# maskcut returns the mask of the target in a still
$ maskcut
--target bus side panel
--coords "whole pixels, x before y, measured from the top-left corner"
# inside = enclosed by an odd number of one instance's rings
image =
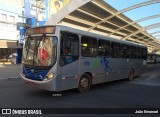
[[[107,60],[105,60],[102,58],[92,58],[93,59],[85,59],[87,60],[85,61],[81,61],[81,65],[83,68],[81,71],[81,73],[85,72],[86,71],[93,73],[93,84],[97,84],[98,83],[110,81],[126,78],[128,78],[129,73],[132,68],[135,70],[135,76],[140,75],[143,73],[145,66],[144,64],[143,66],[143,60],[133,59],[129,59],[113,58],[104,58]],[[86,61],[90,61],[88,62],[90,63],[86,65],[85,64]],[[88,65],[88,69],[85,68]]]
[[[100,58],[96,57],[96,58],[87,57],[83,57],[81,58],[80,69],[80,73],[82,74],[86,72],[88,72],[92,73],[93,79],[92,83],[95,84],[109,81],[125,78],[128,76],[128,68],[129,64],[125,64],[127,63],[126,61],[128,60],[124,59],[108,58]]]
[[[128,76],[129,62],[128,63],[127,59],[119,58],[111,58],[110,62],[110,66],[112,71],[111,70],[112,77],[111,75],[111,80],[116,80],[126,78]]]
[[[134,74],[135,76],[139,76],[139,75],[143,74],[144,70],[145,72],[146,66],[146,60],[140,59],[131,59],[130,62],[131,69],[132,67],[134,70]]]
[[[53,82],[54,82],[55,91],[62,91],[62,70],[60,66],[58,64],[57,68],[57,72],[56,77]]]
[[[111,68],[109,64],[110,60],[110,58],[102,58],[104,57],[100,58],[94,59],[92,61],[92,67],[93,65],[92,69],[94,73],[93,84],[95,84],[109,81],[112,74],[111,73]]]
[[[62,72],[62,78],[61,76],[62,82],[62,89],[65,90],[70,89],[77,88],[79,79],[79,73],[78,75],[79,71],[79,60],[75,61],[69,64],[62,67],[61,66]]]
[[[112,78],[110,79],[116,80],[121,79],[128,78],[129,73],[132,68],[134,69],[134,75],[137,76],[141,75],[143,72],[146,66],[144,65],[142,64],[144,64],[142,59],[131,59],[127,58],[129,59],[117,58],[112,58],[110,61],[110,65],[112,69],[111,76]]]
[[[142,59],[136,59],[118,58],[102,58],[94,57],[96,58],[90,57],[83,57],[81,58],[80,67],[80,74],[82,74],[86,72],[90,72],[91,73],[93,77],[92,84],[102,83],[103,82],[112,81],[120,79],[128,78],[129,73],[132,68],[133,68],[135,72],[135,76],[141,75],[143,73],[144,69],[147,66],[143,65],[144,63]]]
[[[107,75],[106,74],[103,70],[103,68],[101,64],[101,59],[97,57],[81,57],[80,62],[80,72],[81,76],[85,73],[91,73],[92,75],[92,84],[94,84],[102,82],[102,79],[106,78]]]

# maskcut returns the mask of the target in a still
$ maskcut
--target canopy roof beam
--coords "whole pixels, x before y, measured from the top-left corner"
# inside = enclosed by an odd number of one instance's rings
[[[149,5],[153,4],[158,3],[160,2],[160,0],[152,0],[145,2],[131,6],[121,10],[108,17],[104,18],[103,20],[96,23],[95,24],[95,25],[94,25],[88,29],[88,31],[93,30],[96,26],[97,28],[97,25],[101,25],[99,24],[103,23],[108,20],[112,18],[113,18],[113,17],[128,11],[135,9],[140,7]],[[96,3],[94,1],[91,2]]]
[[[156,15],[154,15],[142,18],[132,22],[119,28],[120,29],[117,29],[112,33],[108,35],[108,36],[112,35],[120,30],[124,29],[130,25],[133,25],[140,22],[152,19],[160,17],[160,14]]]
[[[150,30],[156,28],[160,28],[160,23],[156,23],[151,25],[146,26],[135,32],[123,38],[122,39],[122,40],[126,40],[128,38],[137,34],[141,32],[143,32],[147,30]]]

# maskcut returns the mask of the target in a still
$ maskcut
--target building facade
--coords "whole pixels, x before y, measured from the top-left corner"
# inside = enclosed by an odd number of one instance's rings
[[[6,62],[13,63],[13,57],[17,56],[17,51],[18,51],[23,47],[17,43],[18,39],[19,31],[17,29],[17,22],[22,22],[22,18],[18,17],[23,14],[22,13],[23,0],[0,0],[0,63],[4,63]]]
[[[28,27],[26,29],[25,24],[29,24],[31,27],[41,25],[43,25],[48,18],[52,15],[53,15],[57,12],[72,0],[0,0],[0,64],[9,63],[19,63],[21,62],[22,52],[22,48],[24,37],[25,32]],[[21,24],[20,26],[17,24]],[[31,24],[28,23],[31,22]],[[23,26],[24,24],[24,28]]]

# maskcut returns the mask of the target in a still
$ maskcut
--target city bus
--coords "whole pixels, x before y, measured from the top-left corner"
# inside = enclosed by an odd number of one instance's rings
[[[60,91],[72,89],[76,88],[82,93],[88,91],[92,85],[111,81],[116,80],[127,78],[131,80],[136,76],[141,75],[146,66],[147,52],[147,47],[134,43],[120,40],[80,30],[65,26],[56,25],[54,26],[44,26],[32,28],[28,29],[25,36],[25,41],[23,47],[23,51],[21,71],[21,76],[27,84],[33,85],[45,90],[54,91]]]

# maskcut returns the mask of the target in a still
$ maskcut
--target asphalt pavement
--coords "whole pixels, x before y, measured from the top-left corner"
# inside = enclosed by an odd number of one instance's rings
[[[84,94],[78,93],[76,89],[60,92],[54,92],[46,91],[30,86],[26,86],[20,78],[19,74],[20,70],[20,65],[1,65],[0,68],[0,108],[57,108],[72,108],[74,113],[74,108],[111,108],[115,109],[120,108],[124,109],[131,108],[160,108],[160,72],[159,74],[160,68],[160,64],[153,65],[149,65],[145,73],[141,76],[132,81],[124,80],[117,81],[106,83],[101,84],[93,86],[90,91]],[[113,117],[132,117],[136,116],[143,117],[141,116],[148,117],[160,117],[159,115],[151,114],[153,115],[147,114],[143,115],[141,114],[132,115],[122,114],[115,114],[111,114],[106,116]],[[72,115],[67,114],[63,115],[57,114],[58,117],[64,116],[68,117]],[[98,116],[105,116],[107,115],[95,114],[91,117]],[[76,114],[72,116],[82,116]]]
[[[5,65],[1,64],[0,65],[0,79],[14,78],[20,78],[20,74],[21,66],[20,64],[5,64],[7,65],[3,64]]]

